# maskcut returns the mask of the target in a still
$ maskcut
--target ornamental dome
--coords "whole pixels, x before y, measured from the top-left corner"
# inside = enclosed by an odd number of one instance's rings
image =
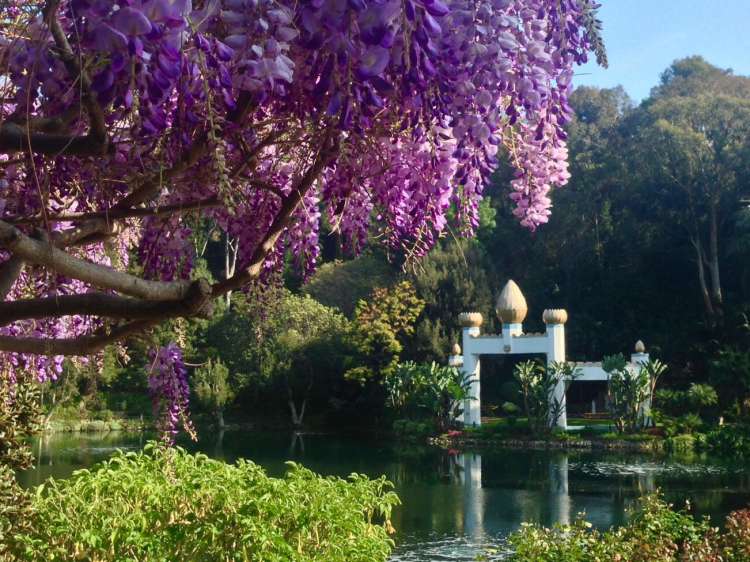
[[[509,280],[506,284],[499,296],[496,303],[496,313],[501,322],[511,324],[523,322],[528,312],[528,307],[525,299],[519,287],[513,280]]]
[[[466,312],[459,314],[458,320],[461,326],[466,328],[471,327],[481,327],[483,323],[483,317],[481,313],[477,312]]]
[[[568,314],[566,310],[562,309],[548,309],[543,311],[543,320],[545,324],[565,324],[568,319]]]
[[[455,356],[461,355],[462,351],[460,346],[458,343],[454,343],[452,347],[451,354]]]

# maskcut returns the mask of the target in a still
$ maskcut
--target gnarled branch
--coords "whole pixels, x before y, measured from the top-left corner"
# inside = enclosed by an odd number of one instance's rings
[[[45,266],[65,276],[81,280],[101,288],[111,289],[124,294],[149,300],[180,300],[186,297],[190,284],[186,281],[161,282],[145,280],[139,277],[104,266],[76,258],[49,243],[33,239],[6,222],[0,220],[0,246],[28,262]]]
[[[75,294],[5,302],[0,302],[0,327],[21,320],[77,315],[127,319],[153,319],[161,321],[168,318],[200,316],[208,316],[212,311],[211,288],[207,281],[201,280],[192,283],[185,298],[178,301],[152,301],[99,293]]]

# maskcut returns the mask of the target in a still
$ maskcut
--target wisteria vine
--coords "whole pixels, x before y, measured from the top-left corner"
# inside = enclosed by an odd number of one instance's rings
[[[467,236],[477,227],[481,192],[503,153],[517,170],[509,190],[520,223],[533,230],[549,220],[552,191],[569,181],[564,126],[572,112],[567,102],[575,65],[586,62],[591,50],[605,63],[593,0],[45,0],[8,0],[0,6],[0,273],[0,321],[0,361],[5,369],[29,369],[44,381],[59,374],[64,354],[86,356],[168,318],[206,313],[206,300],[273,276],[290,255],[305,276],[313,272],[319,256],[319,234],[322,222],[338,231],[345,246],[356,253],[374,235],[409,258],[422,256],[450,226]],[[192,230],[206,220],[238,243],[237,274],[209,287],[191,279],[195,253]],[[187,385],[178,349],[170,345],[156,352],[151,389],[165,406],[170,427],[185,416]]]

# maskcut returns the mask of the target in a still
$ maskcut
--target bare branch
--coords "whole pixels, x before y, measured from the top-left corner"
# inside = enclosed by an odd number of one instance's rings
[[[186,297],[190,284],[186,281],[161,282],[145,280],[139,277],[104,266],[76,258],[46,242],[35,240],[6,222],[0,220],[0,245],[28,262],[48,267],[66,276],[84,281],[101,288],[111,289],[124,294],[149,300],[180,300]]]
[[[148,207],[124,209],[113,208],[105,211],[73,213],[46,216],[47,220],[51,222],[79,222],[96,219],[119,219],[152,216],[161,216],[218,206],[222,204],[216,196],[202,200],[155,207]],[[32,224],[42,220],[43,216],[12,218],[4,219],[11,224]]]
[[[21,320],[77,315],[129,319],[152,319],[162,321],[167,318],[199,316],[207,316],[212,312],[211,299],[211,289],[207,281],[201,280],[192,283],[186,297],[179,301],[151,301],[98,293],[66,295],[6,302],[0,302],[0,327]]]

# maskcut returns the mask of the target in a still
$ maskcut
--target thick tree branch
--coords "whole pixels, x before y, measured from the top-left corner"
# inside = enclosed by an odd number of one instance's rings
[[[149,300],[180,300],[186,297],[190,284],[186,281],[161,282],[145,280],[139,277],[115,270],[111,268],[76,258],[46,242],[35,240],[6,222],[0,220],[0,246],[28,262],[45,266],[65,276],[81,280],[101,288],[111,289],[124,294]]]
[[[117,219],[168,215],[222,205],[221,201],[215,196],[201,200],[156,207],[145,207],[125,209],[114,208],[105,211],[91,212],[71,213],[56,215],[49,215],[45,218],[51,222],[79,222],[96,219]],[[4,219],[11,224],[34,224],[44,219],[41,215],[36,217],[10,218]]]
[[[0,336],[0,351],[45,355],[64,355],[68,356],[93,354],[98,352],[108,345],[141,333],[157,324],[162,320],[152,319],[138,320],[113,328],[107,333],[97,334],[72,338],[28,338],[9,336]]]
[[[89,136],[76,136],[38,132],[31,132],[13,122],[5,122],[0,125],[0,153],[32,152],[40,154],[53,155],[61,154],[79,156],[101,155],[107,153],[108,148]]]
[[[0,327],[17,321],[24,320],[76,315],[114,318],[135,320],[150,319],[162,321],[167,318],[201,316],[207,316],[212,312],[211,287],[204,279],[192,283],[186,297],[179,301],[151,301],[98,293],[67,295],[6,302],[0,302]]]

